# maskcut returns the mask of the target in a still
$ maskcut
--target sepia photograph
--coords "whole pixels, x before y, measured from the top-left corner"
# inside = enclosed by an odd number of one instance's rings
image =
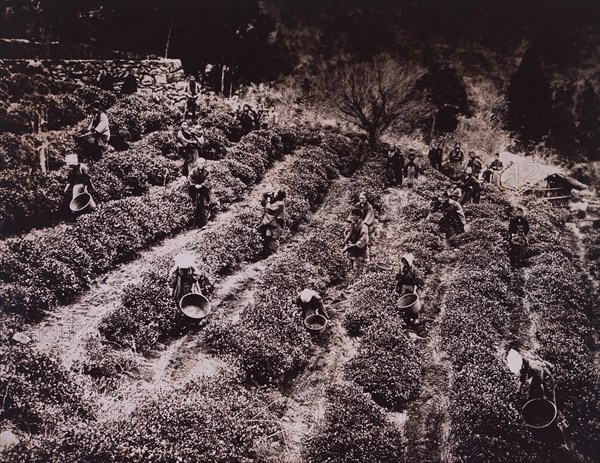
[[[0,0],[0,462],[18,463],[600,463],[600,1],[591,0]]]

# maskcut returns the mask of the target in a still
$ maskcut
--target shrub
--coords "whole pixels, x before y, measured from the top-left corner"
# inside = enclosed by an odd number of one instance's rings
[[[181,185],[176,185],[163,190],[152,191],[139,198],[126,198],[100,205],[94,213],[78,218],[74,226],[65,230],[45,230],[36,237],[40,247],[39,258],[28,266],[30,274],[37,275],[42,267],[48,265],[59,272],[46,280],[36,279],[29,285],[24,282],[10,281],[6,292],[0,298],[7,310],[35,318],[58,303],[70,302],[77,291],[84,287],[92,276],[106,272],[116,264],[135,257],[140,249],[180,229],[189,221],[191,206],[187,193]],[[103,187],[106,195],[120,188],[120,183],[129,181],[132,188],[143,188],[139,180],[162,182],[163,166],[174,171],[174,165],[158,156],[134,149],[130,158],[121,160],[122,152],[117,163],[111,161],[113,155],[107,155],[106,164],[116,171],[106,176]],[[245,241],[248,245],[247,255],[258,255],[260,248],[260,240],[255,228],[254,217],[248,219],[236,230],[252,238]],[[223,204],[228,199],[239,199],[241,185],[222,169],[216,168],[219,175],[213,176],[213,182],[220,178],[229,181],[220,191],[232,195],[215,198]],[[48,243],[56,243],[59,247],[62,240],[73,241],[73,248],[61,247],[56,258],[57,264],[46,264]],[[145,161],[145,170],[136,177],[119,179],[116,175],[130,175],[130,169],[124,168],[128,162],[135,164]],[[265,158],[279,154],[273,140],[277,137],[268,137],[264,144],[270,148],[268,152],[260,151]],[[87,257],[81,260],[90,264],[81,268],[70,256],[71,248]],[[5,261],[27,260],[18,247],[10,251],[14,254]],[[225,256],[226,262],[216,264],[224,268],[237,262]],[[68,270],[70,265],[80,270],[73,277]],[[254,139],[265,139],[266,134],[256,134]],[[57,197],[53,203],[57,208],[61,201]],[[16,243],[23,243],[28,239],[18,239]],[[0,275],[7,272],[0,268]]]
[[[220,163],[210,166],[210,175],[207,181],[207,185],[211,188],[211,199],[213,202],[212,208],[214,211],[223,210],[232,203],[241,199],[246,187],[245,183],[241,179],[245,173],[240,173],[236,168],[243,169],[246,167],[236,161],[226,160]],[[238,165],[234,168],[234,164]]]
[[[113,93],[100,89],[97,87],[81,84],[78,88],[72,92],[58,95],[53,95],[48,98],[48,116],[47,127],[51,130],[58,130],[73,126],[91,115],[90,106],[96,104],[100,105],[105,110],[114,105],[116,101],[116,97]]]
[[[206,128],[201,131],[204,138],[204,142],[201,147],[200,155],[205,158],[215,160],[222,159],[226,154],[227,148],[230,144],[222,130],[213,127],[209,128]]]
[[[12,422],[23,431],[35,434],[46,432],[51,432],[64,425],[67,420],[76,416],[83,417],[88,416],[89,410],[81,399],[82,391],[74,382],[72,376],[44,354],[37,353],[26,347],[13,345],[4,350],[2,366],[0,368],[0,387],[4,394],[2,406],[4,419]]]
[[[177,142],[175,133],[171,130],[158,130],[149,134],[143,139],[142,143],[146,144],[161,151],[162,154],[171,158],[177,158]]]
[[[23,167],[0,172],[0,226],[1,234],[8,234],[17,233],[35,227],[41,227],[53,222],[58,215],[63,195],[64,184],[58,173],[52,173],[46,176],[40,174],[32,175],[27,168]]]
[[[21,137],[12,133],[0,131],[0,169],[3,170],[10,168],[14,168],[20,165],[23,161],[20,160],[23,158],[29,158],[29,156],[21,154]]]
[[[238,142],[245,133],[235,118],[229,107],[225,105],[200,105],[198,109],[199,117],[198,121],[201,126],[205,128],[211,128],[213,127],[222,131],[229,140],[233,142]]]
[[[353,462],[376,463],[390,461],[402,461],[404,444],[401,433],[388,422],[383,412],[369,400],[368,396],[353,387],[347,386],[333,386],[328,391],[328,401],[323,422],[304,442],[305,448],[304,452],[308,461],[319,463]]]
[[[118,263],[133,258],[140,249],[185,225],[189,219],[190,209],[186,192],[176,187],[151,192],[143,197],[128,198],[100,205],[94,213],[79,218],[72,227],[41,230],[28,237],[11,240],[9,252],[13,254],[3,262],[19,260],[27,263],[27,272],[33,276],[30,281],[19,280],[12,283],[2,302],[5,309],[31,317],[35,317],[55,304],[70,302],[89,282],[93,275],[103,273]],[[5,267],[0,274],[10,274]]]
[[[597,408],[590,405],[598,402],[598,387],[600,377],[590,355],[595,345],[593,330],[599,304],[598,294],[580,267],[571,247],[570,237],[563,233],[539,233],[538,238],[540,253],[530,259],[529,276],[524,285],[524,291],[531,303],[530,310],[537,315],[541,356],[554,365],[553,372],[557,385],[557,405],[569,423],[570,440],[575,443],[577,451],[591,462],[595,453],[594,446],[599,437],[597,432],[600,415]],[[562,223],[563,217],[545,209],[537,208],[531,211],[532,218],[538,222],[540,229],[551,230]]]
[[[352,305],[344,315],[343,324],[349,335],[354,336],[362,336],[374,324],[382,323],[386,318],[394,318],[398,315],[395,303],[397,299],[391,292],[395,285],[395,277],[391,274],[371,273],[364,274],[356,284],[356,290],[353,295],[353,301]]]
[[[394,409],[400,409],[417,396],[420,391],[421,381],[421,364],[419,355],[416,347],[406,336],[404,323],[389,318],[386,322],[378,323],[367,331],[358,353],[345,367],[346,376],[357,384],[366,392],[371,394],[374,401],[382,406]]]
[[[94,183],[99,201],[105,201],[118,199],[133,195],[140,195],[147,191],[151,185],[164,185],[178,177],[178,166],[176,162],[166,159],[156,150],[149,150],[142,146],[135,145],[125,152],[110,152],[105,154],[101,160],[91,166],[90,173]]]
[[[74,143],[66,132],[48,132],[48,142],[47,157],[50,167],[58,170],[50,171],[46,176],[36,171],[32,173],[24,167],[14,168],[0,173],[0,197],[5,198],[2,204],[4,210],[0,222],[2,233],[7,234],[23,232],[35,227],[45,227],[59,222],[63,217],[61,210],[68,169],[64,165],[64,155],[74,151]],[[178,167],[175,162],[164,158],[156,149],[150,149],[144,144],[134,146],[126,152],[108,152],[97,162],[90,165],[90,174],[96,188],[95,199],[100,202],[118,199],[131,195],[141,195],[152,185],[162,185],[176,177]],[[33,152],[33,144],[27,144],[27,138],[35,139],[33,135],[26,135],[21,142],[21,149],[27,146],[31,147],[26,155],[20,150],[18,157],[37,168],[38,162],[37,151]]]
[[[111,132],[117,134],[127,142],[140,140],[143,134],[165,129],[169,127],[173,130],[174,125],[181,115],[172,108],[155,102],[140,95],[134,94],[123,97],[116,104],[107,111]]]

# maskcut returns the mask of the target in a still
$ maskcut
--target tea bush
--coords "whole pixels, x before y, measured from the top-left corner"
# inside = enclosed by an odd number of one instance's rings
[[[104,338],[125,348],[129,348],[139,352],[146,352],[155,347],[156,343],[181,334],[190,321],[183,315],[170,295],[167,280],[167,268],[161,272],[148,272],[140,283],[130,285],[125,288],[120,305],[103,320],[99,327],[99,331]],[[205,275],[199,282],[202,293],[209,297],[214,287]]]
[[[163,155],[173,159],[177,157],[177,145],[176,134],[174,130],[158,130],[147,135],[141,142],[149,146],[160,150]]]
[[[56,304],[69,302],[82,290],[88,287],[89,282],[94,275],[104,273],[118,263],[133,258],[140,249],[187,224],[190,211],[186,193],[179,185],[163,190],[152,191],[141,197],[133,197],[115,201],[99,206],[95,212],[82,217],[71,227],[61,227],[33,232],[25,238],[17,238],[5,244],[9,256],[3,262],[18,260],[25,262],[28,268],[27,274],[32,275],[30,280],[12,278],[10,268],[4,265],[1,273],[8,284],[7,293],[0,296],[4,309],[31,317],[36,317]]]
[[[136,93],[122,98],[106,112],[112,133],[121,137],[127,142],[140,140],[142,135],[156,131],[170,128],[174,130],[175,125],[181,116],[174,108],[157,103]]]
[[[344,385],[338,385],[328,389],[327,393],[328,397],[323,423],[304,440],[304,453],[308,461],[316,463],[358,462],[371,463],[402,461],[403,457],[404,441],[400,432],[392,424],[388,422],[384,413],[378,406],[373,404],[367,395],[360,392],[357,388]]]
[[[97,87],[82,84],[74,91],[57,95],[53,95],[48,98],[47,109],[48,120],[47,125],[48,129],[53,130],[59,130],[71,127],[89,117],[91,113],[90,106],[94,105],[98,105],[105,110],[113,106],[117,100],[115,94],[101,89]]]
[[[5,280],[8,284],[5,293],[0,296],[0,300],[6,310],[35,318],[58,303],[67,303],[80,291],[86,288],[93,276],[104,273],[119,263],[135,257],[139,251],[151,243],[163,238],[187,224],[192,208],[185,188],[179,183],[162,190],[151,191],[140,197],[125,198],[99,205],[95,212],[78,218],[74,225],[65,229],[48,229],[36,233],[34,239],[39,245],[39,255],[28,264],[28,273],[34,276],[32,282]],[[163,165],[173,173],[175,168],[171,161],[141,151],[134,153],[131,159],[122,161],[118,157],[113,163],[110,156],[106,162],[117,174],[130,175],[130,171],[124,168],[129,161],[136,165],[136,159],[147,163],[143,173],[126,180],[137,188],[141,188],[140,180],[163,182]],[[34,235],[16,239],[15,244],[11,244],[6,262],[17,260],[27,260],[25,254]],[[253,140],[262,139],[268,151],[259,151],[267,158],[279,157],[277,135],[269,133],[256,133]],[[236,193],[236,197],[215,197],[223,205],[227,199],[238,200],[243,190],[234,191],[238,184],[223,170],[221,178],[227,179],[232,185],[224,185],[221,191]],[[106,177],[105,191],[113,191],[119,186],[119,179],[115,175]],[[258,237],[252,222],[252,233],[256,238],[250,242],[252,254],[257,248]],[[46,250],[58,248],[56,255],[50,256]],[[0,268],[0,275],[11,273],[6,268]],[[82,267],[78,262],[90,262]],[[87,257],[78,260],[79,254]],[[218,178],[212,178],[213,186]],[[80,269],[76,273],[69,269]],[[55,204],[61,204],[58,198]]]
[[[374,401],[380,405],[392,409],[400,409],[417,396],[420,390],[421,382],[421,362],[417,348],[407,336],[404,323],[393,318],[389,318],[382,322],[378,323],[370,328],[366,333],[357,355],[353,357],[345,367],[346,376],[362,388],[364,392],[370,393]]]
[[[88,417],[90,413],[88,406],[82,399],[83,393],[79,386],[75,383],[71,374],[63,369],[45,354],[36,353],[29,348],[16,345],[4,346],[2,364],[0,368],[0,389],[4,391],[2,406],[2,418],[12,423],[22,431],[33,434],[51,433],[65,425],[69,420],[76,417],[83,418]]]

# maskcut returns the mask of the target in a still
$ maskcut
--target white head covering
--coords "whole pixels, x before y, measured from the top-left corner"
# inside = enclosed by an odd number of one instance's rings
[[[414,255],[411,253],[406,253],[406,254],[402,256],[402,259],[406,260],[409,266],[412,267],[413,265],[414,259]]]
[[[300,294],[300,298],[302,302],[308,303],[315,295],[318,296],[318,294],[313,290],[306,288]]]
[[[79,164],[78,157],[78,155],[76,154],[68,154],[67,156],[66,154],[65,161],[66,165],[71,166],[75,166]]]
[[[523,359],[521,355],[516,351],[511,348],[507,356],[507,364],[511,372],[517,375],[521,369],[523,363]]]
[[[184,252],[179,254],[175,257],[175,264],[180,268],[188,268],[194,265],[195,265],[195,257],[190,253],[188,252]]]

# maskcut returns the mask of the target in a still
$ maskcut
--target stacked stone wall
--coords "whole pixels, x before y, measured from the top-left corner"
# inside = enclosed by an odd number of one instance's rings
[[[99,74],[103,70],[113,76],[115,80],[115,90],[119,93],[124,77],[130,70],[136,77],[138,85],[138,92],[143,94],[158,93],[176,101],[183,99],[182,91],[185,84],[185,76],[180,59],[126,60],[117,59],[113,60],[50,60],[6,59],[0,61],[0,67],[9,72],[31,74],[41,74],[46,75],[50,78],[79,80],[87,84],[94,85]]]

